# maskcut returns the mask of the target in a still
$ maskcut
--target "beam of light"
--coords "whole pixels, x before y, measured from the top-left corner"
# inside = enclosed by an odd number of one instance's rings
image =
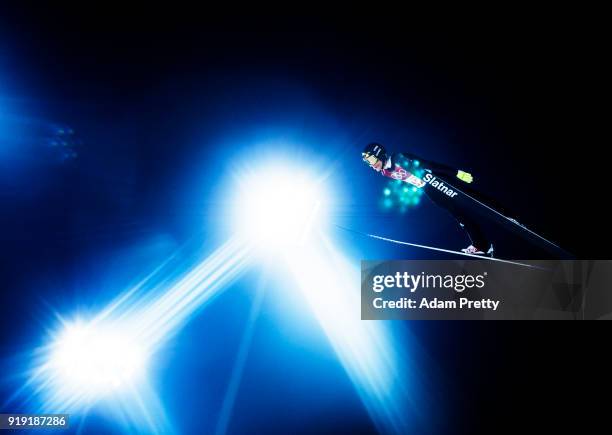
[[[265,293],[266,275],[262,274],[256,289],[257,293],[248,317],[244,333],[241,340],[238,352],[222,404],[221,409],[215,430],[215,435],[224,435],[229,427],[230,421],[238,391],[255,331],[255,325],[260,313]]]
[[[124,309],[115,308],[115,313],[125,318],[133,319],[141,339],[151,347],[157,347],[168,339],[172,337],[191,316],[225,288],[244,271],[250,260],[250,246],[235,239],[230,239],[205,260],[167,289],[162,289],[161,294],[151,294],[139,298],[137,303],[128,303]]]
[[[359,272],[323,234],[327,201],[321,193],[321,179],[312,178],[300,170],[277,170],[284,165],[271,165],[268,171],[254,172],[242,179],[241,193],[243,201],[236,203],[236,220],[240,224],[238,235],[225,243],[204,260],[177,278],[160,273],[120,295],[95,317],[75,322],[64,322],[64,329],[55,332],[50,345],[40,350],[40,357],[30,383],[44,398],[40,412],[85,412],[103,402],[116,420],[118,415],[125,430],[171,433],[171,428],[162,405],[147,382],[147,368],[151,366],[151,356],[202,307],[240,275],[256,253],[267,257],[273,252],[292,277],[289,282],[301,290],[376,425],[385,432],[402,432],[408,426],[402,411],[406,395],[405,377],[398,372],[397,354],[391,344],[391,338],[383,323],[360,320]],[[221,416],[220,429],[226,427],[225,417]]]
[[[394,350],[390,332],[383,322],[361,320],[360,289],[360,272],[322,233],[316,232],[308,243],[295,250],[287,251],[284,257],[292,278],[304,295],[375,424],[383,433],[406,433],[409,423],[406,419],[405,413],[408,397],[407,376],[399,371],[400,363],[400,354]]]
[[[90,319],[62,320],[61,328],[52,333],[50,344],[38,350],[39,356],[28,383],[42,400],[39,412],[66,412],[85,415],[96,405],[120,421],[126,430],[146,431],[152,433],[171,433],[172,429],[160,401],[146,380],[150,358],[196,312],[241,274],[248,262],[249,245],[230,239],[197,265],[174,281],[159,271],[118,297],[96,316]]]
[[[276,263],[282,271],[289,272],[288,282],[302,291],[311,308],[374,422],[382,431],[390,433],[405,433],[408,424],[404,412],[407,398],[405,378],[398,370],[398,354],[394,351],[389,333],[381,322],[361,321],[360,293],[360,272],[328,240],[321,229],[326,226],[325,213],[329,200],[323,196],[322,181],[300,170],[293,169],[285,163],[274,167],[290,168],[280,173],[272,167],[247,178],[241,190],[244,200],[240,202],[244,207],[237,209],[237,219],[242,233],[255,243],[268,243],[272,239]],[[255,181],[265,177],[265,183]]]

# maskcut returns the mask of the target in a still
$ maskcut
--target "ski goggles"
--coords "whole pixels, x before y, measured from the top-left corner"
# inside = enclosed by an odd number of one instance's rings
[[[374,166],[379,160],[377,157],[371,154],[367,153],[362,153],[362,160],[370,166]]]

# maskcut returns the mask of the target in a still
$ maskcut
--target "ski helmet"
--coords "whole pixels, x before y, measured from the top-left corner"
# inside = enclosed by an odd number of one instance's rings
[[[387,154],[384,146],[378,143],[371,143],[367,145],[362,153],[362,158],[365,160],[372,156],[379,160],[385,162],[387,159]]]

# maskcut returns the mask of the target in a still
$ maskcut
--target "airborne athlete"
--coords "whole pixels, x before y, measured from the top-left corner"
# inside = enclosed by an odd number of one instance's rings
[[[410,153],[396,153],[389,156],[383,145],[376,143],[368,144],[362,154],[362,158],[370,167],[384,176],[409,183],[418,188],[424,188],[427,184],[433,188],[424,190],[435,204],[451,213],[468,236],[470,243],[468,247],[461,250],[465,253],[476,255],[488,255],[493,256],[493,245],[483,232],[479,224],[457,205],[454,199],[458,193],[450,186],[445,184],[439,177],[455,177],[465,183],[473,183],[473,178],[470,173],[452,168],[448,166],[423,159]],[[415,166],[416,161],[427,171],[422,178],[417,176],[410,172],[411,167]],[[408,161],[408,167],[402,167],[398,161]]]

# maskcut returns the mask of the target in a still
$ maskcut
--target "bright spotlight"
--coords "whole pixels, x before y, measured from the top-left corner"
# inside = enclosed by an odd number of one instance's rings
[[[145,369],[146,355],[134,340],[130,340],[126,330],[121,330],[110,325],[103,325],[94,323],[88,324],[77,322],[72,324],[67,324],[51,346],[47,368],[51,378],[61,387],[61,391],[68,396],[84,399],[98,398],[102,395],[117,392],[118,389],[131,387],[143,373]]]
[[[285,168],[279,172],[279,167],[287,166],[280,164],[251,173],[242,182],[235,212],[236,223],[240,233],[258,246],[267,249],[285,248],[302,244],[313,226],[321,225],[326,203],[319,181],[302,170],[293,170]]]
[[[153,363],[153,356],[168,339],[176,334],[180,327],[203,306],[238,277],[248,263],[250,251],[241,242],[231,239],[177,278],[167,268],[184,267],[184,262],[167,263],[140,283],[120,295],[96,316],[86,321],[80,320],[72,322],[61,321],[61,328],[53,333],[48,344],[37,350],[29,378],[35,395],[42,399],[38,413],[67,413],[85,416],[94,410],[106,413],[122,425],[125,433],[174,433],[172,422],[168,419],[163,405],[148,379]]]

